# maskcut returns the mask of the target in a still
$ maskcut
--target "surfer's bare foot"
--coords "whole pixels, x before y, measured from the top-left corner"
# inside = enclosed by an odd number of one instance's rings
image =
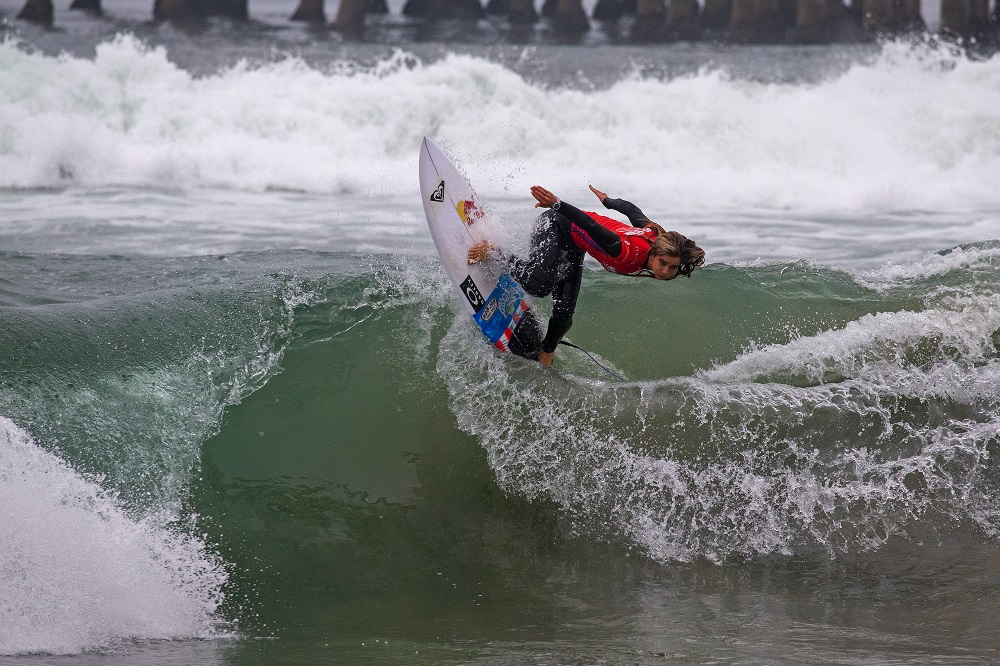
[[[491,244],[487,241],[483,241],[474,245],[469,249],[468,256],[468,260],[469,264],[474,264],[486,259],[491,249]]]
[[[554,355],[555,351],[551,352],[539,351],[537,359],[539,363],[547,367],[551,367],[553,360]]]

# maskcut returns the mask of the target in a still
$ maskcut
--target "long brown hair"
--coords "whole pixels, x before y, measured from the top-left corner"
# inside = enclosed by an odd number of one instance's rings
[[[659,225],[650,221],[645,227],[656,230],[656,236],[651,244],[649,256],[668,256],[680,258],[681,264],[678,270],[678,275],[689,277],[694,270],[704,265],[705,259],[705,253],[694,241],[675,231],[666,231]]]

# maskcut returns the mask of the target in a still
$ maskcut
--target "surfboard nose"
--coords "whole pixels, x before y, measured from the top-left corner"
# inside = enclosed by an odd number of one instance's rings
[[[421,148],[429,151],[432,148],[440,153],[440,149],[432,139],[425,135],[422,140]]]

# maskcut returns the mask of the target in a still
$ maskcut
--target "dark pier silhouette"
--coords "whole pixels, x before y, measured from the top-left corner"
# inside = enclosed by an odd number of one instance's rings
[[[752,44],[814,44],[870,41],[880,37],[926,31],[920,0],[854,0],[850,6],[839,0],[598,0],[590,17],[580,0],[544,0],[539,8],[537,0],[484,0],[443,0],[406,0],[401,13],[416,20],[477,20],[486,16],[506,18],[513,30],[529,30],[540,20],[548,21],[556,40],[571,43],[579,40],[596,24],[635,43],[708,40]],[[363,38],[367,16],[388,13],[387,0],[330,0],[337,13],[329,24],[325,0],[289,0],[289,19],[335,29],[351,40]],[[1000,9],[991,9],[991,0],[941,0],[940,33],[957,40],[997,43],[1000,32]],[[153,19],[181,23],[219,16],[242,22],[250,16],[249,0],[152,0],[151,15]],[[16,18],[51,28],[54,20],[54,0],[26,0]],[[69,0],[71,9],[100,13],[115,0]],[[623,21],[629,28],[619,30],[616,24]]]

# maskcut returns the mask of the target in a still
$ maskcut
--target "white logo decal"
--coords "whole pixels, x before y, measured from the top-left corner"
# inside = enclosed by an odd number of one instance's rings
[[[498,301],[495,299],[491,299],[486,305],[483,310],[480,316],[482,321],[489,321],[496,312],[497,311]]]

